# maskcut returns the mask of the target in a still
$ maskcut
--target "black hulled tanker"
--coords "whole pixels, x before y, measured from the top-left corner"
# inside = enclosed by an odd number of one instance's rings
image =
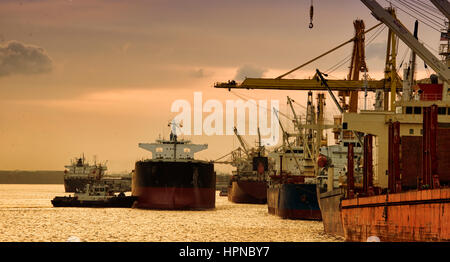
[[[206,144],[200,145],[190,143],[190,141],[182,140],[178,141],[173,129],[169,140],[157,140],[156,143],[140,143],[139,147],[152,152],[153,158],[136,162],[132,180],[132,195],[138,197],[136,207],[140,208],[155,209],[210,209],[215,207],[216,183],[216,177],[213,163],[194,159],[194,153],[208,148]]]
[[[133,195],[138,196],[138,208],[163,209],[184,209],[193,208],[206,209],[215,207],[215,176],[213,164],[208,162],[197,160],[179,160],[175,161],[171,160],[152,160],[137,161],[133,178]]]

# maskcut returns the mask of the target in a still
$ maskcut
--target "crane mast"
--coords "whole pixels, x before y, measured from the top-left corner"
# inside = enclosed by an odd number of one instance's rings
[[[384,23],[391,30],[409,47],[424,61],[435,71],[444,83],[443,94],[443,100],[448,100],[448,84],[450,80],[450,70],[448,69],[448,65],[445,65],[417,40],[399,20],[393,16],[374,0],[360,0],[372,11],[372,15],[377,19]],[[439,2],[443,3],[443,1],[434,1]],[[448,7],[448,1],[447,4]]]
[[[283,135],[283,144],[286,144],[289,149],[292,156],[293,157],[296,164],[300,172],[301,169],[302,171],[301,167],[300,163],[299,163],[297,158],[294,153],[294,150],[290,144],[288,139],[289,135],[284,128],[279,117],[277,112],[276,112],[274,108],[275,114],[277,118],[281,129],[282,129]],[[283,146],[283,150],[285,150],[284,148]]]
[[[360,72],[368,71],[365,61],[365,39],[364,34],[365,26],[363,20],[354,20],[355,33],[354,42],[350,67],[349,73],[347,79],[350,80],[359,80]],[[348,112],[357,112],[358,106],[358,91],[352,91],[349,93],[340,91],[339,95],[343,101],[343,107],[348,107],[345,103],[345,97],[349,95],[350,96],[348,108]]]
[[[287,100],[293,114],[294,118],[294,123],[298,133],[301,134],[303,129],[301,125],[301,118],[298,117],[294,109],[292,102],[293,101],[288,95]],[[296,141],[296,145],[298,145],[299,146],[301,141],[301,137],[297,137],[299,138]]]

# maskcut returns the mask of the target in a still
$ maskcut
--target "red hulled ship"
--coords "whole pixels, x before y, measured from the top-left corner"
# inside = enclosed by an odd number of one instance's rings
[[[152,152],[153,158],[136,162],[132,180],[132,195],[138,197],[136,207],[150,209],[208,209],[215,208],[216,184],[216,176],[214,170],[214,164],[210,162],[194,159],[194,153],[198,152],[207,148],[206,144],[199,145],[193,144],[186,140],[178,140],[175,130],[175,124],[172,122],[172,130],[169,140],[160,139],[153,143],[140,143],[139,147]]]

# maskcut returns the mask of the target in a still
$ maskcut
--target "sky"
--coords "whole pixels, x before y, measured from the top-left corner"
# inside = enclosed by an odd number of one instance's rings
[[[177,113],[171,112],[171,104],[178,99],[193,101],[194,92],[202,92],[203,100],[214,99],[219,101],[236,100],[241,96],[257,99],[274,99],[280,101],[280,111],[287,114],[286,95],[302,104],[306,103],[306,92],[296,91],[238,90],[234,93],[214,88],[214,83],[234,79],[241,82],[244,77],[275,77],[289,70],[353,37],[353,19],[363,19],[367,29],[378,23],[363,4],[356,0],[314,0],[314,28],[308,29],[310,0],[220,0],[129,0],[1,0],[0,5],[0,170],[63,170],[72,158],[84,153],[87,158],[107,162],[110,172],[131,172],[137,159],[150,158],[151,154],[137,147],[139,142],[153,142],[159,135],[168,137],[170,130],[167,124]],[[208,143],[208,149],[197,154],[198,159],[214,160],[239,146],[235,136],[198,135],[186,137],[196,143]],[[387,28],[365,49],[370,78],[378,79],[382,78],[386,46]],[[352,46],[348,45],[289,76],[287,78],[308,78],[313,76],[316,67],[324,71],[351,53]],[[419,36],[437,56],[440,33],[420,23]],[[349,66],[345,64],[328,77],[336,79],[345,79]],[[338,112],[331,100],[327,97],[326,119],[332,122],[332,115]],[[399,11],[398,16],[405,26],[413,28],[414,19]],[[408,55],[406,46],[400,42],[398,64]],[[426,77],[430,74],[418,60],[418,77]],[[231,166],[216,165],[217,171],[231,171]],[[254,145],[256,136],[244,136],[248,143]],[[388,2],[379,0],[380,5],[387,6]],[[304,108],[296,107],[300,114]]]

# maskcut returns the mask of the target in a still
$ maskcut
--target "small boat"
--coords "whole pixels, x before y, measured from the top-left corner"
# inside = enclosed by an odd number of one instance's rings
[[[86,184],[85,190],[82,192],[77,192],[72,196],[58,196],[54,198],[51,202],[54,207],[132,207],[137,198],[132,196],[126,196],[122,191],[116,196],[113,191],[108,190],[110,186],[103,184]]]

